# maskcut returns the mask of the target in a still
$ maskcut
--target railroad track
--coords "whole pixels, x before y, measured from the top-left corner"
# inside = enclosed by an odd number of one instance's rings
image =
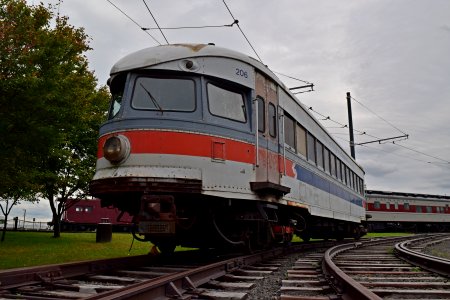
[[[413,241],[400,241],[396,239],[340,245],[327,250],[323,262],[323,268],[329,281],[336,289],[343,299],[450,299],[450,265],[448,260],[436,258],[408,248],[411,243],[417,249],[429,244],[431,240],[442,240],[444,235],[433,235],[414,239]],[[440,271],[441,275],[436,273],[436,269]],[[423,244],[419,248],[418,244]]]
[[[450,288],[448,279],[407,263],[395,256],[406,249],[410,260],[411,251],[416,252],[421,248],[445,237],[428,236],[424,239],[415,238],[414,241],[402,242],[405,238],[371,240],[337,245],[332,242],[301,243],[290,247],[281,247],[250,255],[223,257],[197,252],[187,253],[179,253],[173,256],[142,256],[0,271],[0,299],[92,299],[240,299],[320,300],[339,299],[430,299],[450,299]],[[450,272],[449,266],[443,268]]]
[[[192,251],[176,254],[172,256],[151,256],[147,255],[123,258],[72,263],[0,271],[0,299],[37,299],[41,300],[62,299],[164,299],[172,298],[181,299],[243,299],[248,297],[248,291],[255,286],[257,281],[261,280],[278,270],[280,264],[273,260],[290,253],[301,253],[307,249],[314,249],[333,246],[333,242],[317,242],[315,243],[301,243],[287,247],[280,247],[250,255],[227,257],[218,257],[212,254],[198,251]]]

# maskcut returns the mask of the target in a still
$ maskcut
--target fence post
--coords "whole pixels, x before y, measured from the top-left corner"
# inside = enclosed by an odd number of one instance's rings
[[[14,222],[14,231],[17,231],[18,223],[18,217],[15,217],[13,218]]]

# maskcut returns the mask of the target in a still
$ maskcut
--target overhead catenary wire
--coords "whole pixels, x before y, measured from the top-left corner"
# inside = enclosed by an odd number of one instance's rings
[[[367,110],[385,122],[403,134],[407,135],[407,133],[406,133],[393,124],[382,117],[376,113],[368,107],[361,102],[354,98],[355,97],[350,96],[350,98],[362,106]]]
[[[109,0],[105,0],[118,10],[125,16],[141,29],[142,29],[142,26],[138,23],[121,9],[119,7]],[[149,36],[159,45],[161,45],[161,43],[153,36],[148,32],[146,30],[145,33]]]
[[[158,28],[146,27],[140,28],[143,30],[154,30],[158,29],[171,30],[190,29],[199,29],[214,28],[218,28],[231,27],[237,23],[235,22],[234,22],[230,24],[218,25],[211,25],[193,26],[188,26],[170,27],[162,27]]]
[[[156,19],[150,9],[145,0],[143,0],[143,2],[145,5],[147,9],[154,21],[161,33],[165,40],[168,45],[169,43],[167,39],[159,25]]]
[[[263,63],[262,59],[260,57],[251,43],[241,28],[239,24],[239,21],[235,18],[230,9],[225,1],[226,0],[222,0],[231,17],[232,17],[234,22],[237,26],[241,33],[244,37],[261,63]]]
[[[374,150],[386,153],[392,155],[396,156],[413,160],[429,164],[434,164],[436,163],[432,162],[425,160],[412,157],[408,155],[401,155],[397,153],[373,147],[372,147],[365,145],[357,145],[359,146]]]
[[[298,78],[288,75],[284,74],[279,72],[273,71],[275,73],[288,78],[302,82],[306,84],[314,84],[312,83]]]
[[[418,153],[422,155],[436,159],[444,162],[450,164],[450,161],[444,159],[431,155],[425,153],[415,149],[407,147],[403,145],[397,143],[396,144],[394,140],[392,143],[398,146],[414,152]]]
[[[323,121],[328,120],[336,124],[340,125],[340,128],[348,128],[348,125],[337,121],[332,119],[330,116],[326,116],[317,111],[316,111],[311,107],[308,108],[308,109],[318,115],[324,118]],[[369,136],[375,138],[380,139],[379,137],[369,134],[365,131],[355,129],[353,130],[359,133],[359,134]]]
[[[417,159],[407,156],[408,157],[415,160],[425,162],[432,164],[450,164],[450,161],[440,158],[436,156],[427,154],[421,151],[405,146],[395,142],[396,141],[392,141],[390,142],[386,142],[384,143],[380,142],[379,144],[392,144],[417,153],[422,155],[436,159],[442,161],[443,163],[425,161],[423,160]],[[324,119],[321,120],[324,121],[330,121],[341,126],[337,128],[346,128],[349,126],[347,125],[342,123],[334,120],[330,117],[322,114],[316,111],[311,107],[307,108]],[[378,137],[367,133],[367,132],[355,129],[353,130],[357,132],[361,135],[364,135],[372,137],[378,139],[382,139]],[[375,149],[376,148],[369,147],[355,143],[355,146],[363,146],[368,148]],[[335,136],[335,138],[341,139],[345,141],[345,139]],[[383,151],[389,153],[391,152]]]
[[[379,148],[372,147],[365,145],[355,145],[358,146],[363,147],[369,149],[382,152],[399,157],[409,159],[420,162],[428,164],[441,166],[441,165],[445,163],[436,162],[433,162],[416,158],[413,157],[408,155],[401,155],[397,153],[389,151],[384,150]],[[336,139],[339,139],[349,143],[349,140],[338,136],[335,136]]]
[[[306,85],[289,88],[291,91],[300,89],[309,88],[310,90],[295,92],[291,92],[295,95],[302,93],[314,91],[314,84],[310,82],[288,75],[278,72],[274,71],[272,71],[276,74],[292,79],[306,84]]]

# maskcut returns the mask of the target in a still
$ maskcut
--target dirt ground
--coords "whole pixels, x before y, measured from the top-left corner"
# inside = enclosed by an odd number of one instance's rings
[[[450,259],[450,240],[449,240],[444,241],[444,242],[427,247],[424,252],[431,255],[441,257],[448,259]]]

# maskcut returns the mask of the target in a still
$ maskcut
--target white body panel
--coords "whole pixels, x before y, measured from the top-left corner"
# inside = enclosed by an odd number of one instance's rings
[[[235,199],[261,200],[250,188],[249,182],[255,181],[255,173],[253,165],[249,164],[230,161],[216,161],[208,158],[178,155],[156,154],[132,154],[126,161],[118,167],[110,164],[106,159],[102,158],[97,161],[97,170],[94,179],[113,178],[132,176],[137,177],[166,178],[193,179],[202,181],[202,193],[206,195]],[[311,215],[348,221],[359,222],[365,214],[363,208],[328,193],[308,184],[303,183],[292,177],[282,176],[282,184],[291,187],[291,192],[282,199],[267,198],[263,200],[285,204],[289,201],[293,201],[308,209]]]

